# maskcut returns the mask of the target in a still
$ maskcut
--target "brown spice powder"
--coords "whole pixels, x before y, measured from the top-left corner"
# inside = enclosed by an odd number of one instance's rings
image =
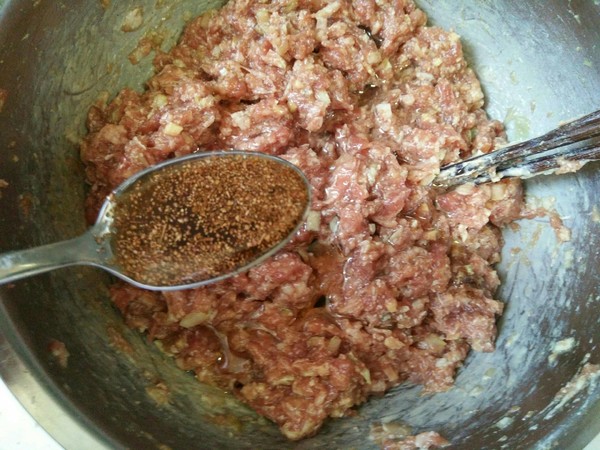
[[[173,286],[202,281],[232,272],[248,264],[267,252],[292,233],[302,218],[308,201],[308,195],[303,178],[293,168],[271,159],[233,154],[226,157],[202,158],[167,167],[149,175],[148,179],[136,184],[119,198],[114,217],[114,250],[117,262],[129,277],[144,284],[156,286]]]

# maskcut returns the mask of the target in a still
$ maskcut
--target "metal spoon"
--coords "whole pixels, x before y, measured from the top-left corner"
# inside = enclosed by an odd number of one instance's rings
[[[136,286],[152,290],[176,290],[196,287],[227,278],[253,267],[271,256],[285,245],[299,229],[305,219],[310,201],[309,183],[300,170],[292,164],[278,157],[257,153],[234,151],[219,152],[203,152],[169,160],[140,172],[124,182],[107,197],[96,222],[87,232],[73,239],[30,249],[0,254],[0,285],[62,267],[74,265],[87,265],[99,267]],[[141,195],[143,204],[145,192],[169,174],[172,178],[181,175],[183,168],[188,172],[199,169],[206,171],[227,166],[228,174],[210,173],[213,181],[228,175],[230,180],[238,180],[243,177],[257,188],[270,190],[264,195],[283,202],[287,201],[286,196],[295,191],[297,198],[292,199],[294,207],[285,220],[292,226],[270,242],[256,236],[246,249],[240,243],[246,235],[239,235],[235,244],[228,243],[232,238],[230,230],[219,236],[212,232],[211,236],[199,239],[195,236],[189,237],[199,242],[207,241],[227,247],[230,257],[236,251],[235,265],[224,268],[223,273],[203,272],[201,267],[190,267],[199,262],[190,255],[189,262],[182,261],[182,268],[190,272],[164,282],[163,276],[160,283],[147,282],[153,279],[149,274],[128,270],[121,249],[115,244],[124,233],[119,231],[117,224],[120,212],[130,206],[132,195]],[[150,217],[142,216],[143,221],[165,223],[164,206],[159,209],[142,211],[144,215],[150,211]],[[254,167],[262,167],[274,175],[268,182],[263,175],[247,173]],[[195,189],[193,184],[202,180],[188,178],[184,199],[191,195],[188,191]],[[220,200],[219,193],[207,192],[206,196],[213,195],[213,203]],[[140,252],[150,246],[145,235]],[[161,266],[162,261],[154,261],[153,270]],[[281,183],[287,183],[289,189],[283,193]],[[236,199],[226,201],[239,209],[241,205],[235,205]],[[278,211],[273,220],[286,215]],[[151,262],[142,264],[141,268],[153,266]],[[176,242],[170,248],[181,247],[181,242]],[[262,222],[263,229],[271,224]],[[157,189],[153,195],[159,195],[161,191]],[[203,190],[207,186],[198,186]],[[258,241],[263,247],[257,246]]]

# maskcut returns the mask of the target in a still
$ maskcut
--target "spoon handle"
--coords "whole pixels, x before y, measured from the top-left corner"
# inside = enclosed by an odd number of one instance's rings
[[[504,147],[486,154],[476,156],[441,168],[440,173],[434,181],[434,185],[445,188],[449,188],[459,184],[470,182],[478,183],[498,180],[505,177],[513,177],[526,178],[558,169],[564,173],[576,170],[587,162],[599,159],[600,155],[598,138],[600,137],[600,109],[580,118],[563,124],[541,136]],[[582,142],[582,146],[571,146]]]
[[[102,260],[99,254],[100,247],[96,242],[93,234],[88,231],[80,236],[72,239],[24,250],[8,252],[0,255],[0,285],[8,283],[37,274],[43,273],[57,268],[80,264],[89,265],[102,265]]]

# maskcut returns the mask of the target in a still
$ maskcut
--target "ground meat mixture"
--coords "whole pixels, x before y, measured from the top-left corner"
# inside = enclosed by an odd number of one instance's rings
[[[148,334],[183,370],[194,371],[199,381],[225,388],[278,425],[287,438],[295,440],[315,434],[326,418],[347,416],[372,394],[379,394],[405,381],[422,384],[426,393],[450,389],[456,371],[470,350],[493,351],[496,321],[504,306],[493,297],[500,280],[491,265],[498,262],[502,239],[498,228],[514,219],[522,207],[522,191],[518,182],[508,181],[482,186],[464,186],[445,194],[430,187],[441,166],[479,152],[488,152],[503,141],[503,125],[486,117],[480,83],[465,61],[458,35],[425,25],[427,16],[409,0],[294,0],[282,1],[237,0],[190,22],[176,47],[155,57],[156,74],[141,94],[125,88],[108,104],[100,101],[89,110],[89,133],[81,148],[91,189],[86,205],[91,222],[108,191],[141,169],[176,155],[221,149],[251,150],[279,155],[300,167],[312,184],[313,205],[306,224],[286,249],[260,266],[227,281],[194,290],[162,293],[148,292],[120,283],[112,288],[112,298],[130,326]]]

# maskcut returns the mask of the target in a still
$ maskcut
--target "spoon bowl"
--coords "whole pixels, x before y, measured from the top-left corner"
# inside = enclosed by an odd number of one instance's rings
[[[74,265],[86,265],[98,267],[135,286],[150,290],[168,291],[194,288],[225,279],[245,271],[271,257],[288,243],[304,223],[310,204],[309,182],[300,170],[291,163],[278,157],[260,153],[237,151],[218,151],[197,153],[168,160],[139,172],[124,182],[107,197],[93,226],[76,238],[30,249],[0,254],[0,285],[59,268]],[[187,181],[186,189],[177,191],[183,205],[188,204],[185,214],[210,222],[217,212],[223,215],[225,230],[221,235],[208,227],[196,226],[187,238],[202,243],[203,253],[197,253],[201,247],[182,244],[181,235],[175,244],[179,264],[173,272],[169,258],[174,249],[159,248],[151,255],[147,249],[156,248],[149,235],[135,237],[136,229],[166,227],[175,208],[169,208],[178,198],[167,199],[171,204],[152,206],[153,198],[148,198],[148,186],[155,186],[150,195],[161,195],[166,189],[166,180],[171,184],[174,179]],[[126,226],[130,218],[132,199],[143,194],[138,211],[138,225],[131,227]],[[193,211],[194,206],[190,201],[211,197],[211,204],[217,208],[210,211]],[[127,250],[126,229],[139,243],[138,248],[126,258],[124,254]],[[268,213],[261,217],[252,216],[251,200],[261,197],[269,201],[267,206],[264,201],[257,213]],[[231,230],[236,223],[245,225],[246,230],[233,236]],[[213,270],[202,270],[203,257],[213,262]],[[143,269],[133,270],[131,255],[140,257],[135,266]],[[211,189],[215,182],[223,185],[221,190]],[[158,242],[166,241],[164,228]],[[227,175],[230,181],[226,186],[221,182]],[[198,168],[202,168],[204,177],[198,177]],[[221,204],[227,195],[229,207]],[[186,217],[179,216],[177,222],[187,221]],[[161,277],[156,277],[157,266],[161,271]],[[151,207],[139,211],[145,204]],[[206,185],[206,180],[212,181],[213,185]],[[171,226],[167,234],[174,232]]]

